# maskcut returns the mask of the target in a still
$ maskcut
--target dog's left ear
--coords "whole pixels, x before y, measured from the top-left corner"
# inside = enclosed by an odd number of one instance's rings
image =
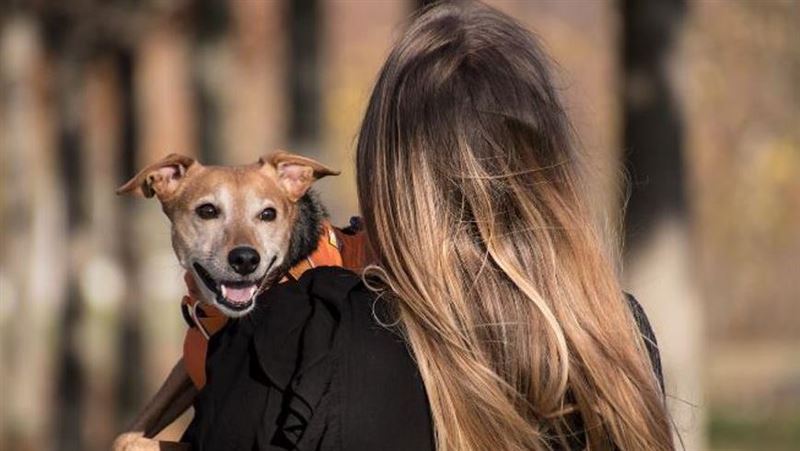
[[[292,201],[297,201],[306,193],[314,181],[326,176],[333,175],[339,175],[340,171],[334,170],[312,159],[294,154],[284,151],[278,151],[259,159],[259,163],[265,168],[276,173],[281,186]]]
[[[191,166],[195,164],[195,160],[187,156],[173,153],[168,155],[161,160],[150,165],[145,168],[123,185],[116,190],[116,194],[128,194],[138,192],[149,198],[155,195],[162,201],[173,193],[186,176],[187,172]]]

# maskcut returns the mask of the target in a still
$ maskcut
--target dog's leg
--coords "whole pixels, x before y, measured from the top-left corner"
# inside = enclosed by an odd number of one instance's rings
[[[116,439],[113,446],[114,451],[145,449],[159,449],[159,446],[167,444],[151,439],[171,423],[190,406],[196,396],[197,391],[187,373],[182,358],[176,364],[161,387],[133,422],[129,432],[123,434]]]
[[[179,363],[183,372],[175,376],[175,381],[179,388],[172,392],[173,396],[171,397],[170,401],[161,412],[156,421],[152,421],[146,426],[145,433],[145,437],[153,437],[173,422],[191,406],[198,392],[190,379],[183,366],[181,361]]]
[[[143,432],[148,439],[153,437],[173,421],[190,406],[197,392],[190,379],[181,358],[176,364],[162,386],[134,421],[132,428],[134,432]]]

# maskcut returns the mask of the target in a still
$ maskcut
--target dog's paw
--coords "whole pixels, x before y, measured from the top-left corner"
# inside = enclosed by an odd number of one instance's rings
[[[159,441],[153,439],[145,438],[143,432],[129,432],[121,435],[116,438],[112,446],[112,451],[158,451],[160,447]]]

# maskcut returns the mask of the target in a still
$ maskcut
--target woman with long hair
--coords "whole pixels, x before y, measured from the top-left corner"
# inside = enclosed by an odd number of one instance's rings
[[[622,292],[614,264],[592,222],[568,120],[552,85],[545,58],[535,38],[511,18],[479,4],[436,5],[416,18],[391,51],[374,88],[358,138],[357,151],[358,195],[374,262],[359,277],[340,269],[320,268],[308,271],[297,284],[281,284],[266,294],[254,316],[211,339],[208,384],[196,403],[197,415],[188,435],[198,449],[377,449],[502,450],[584,449],[669,450],[673,448],[655,341],[641,307]]]

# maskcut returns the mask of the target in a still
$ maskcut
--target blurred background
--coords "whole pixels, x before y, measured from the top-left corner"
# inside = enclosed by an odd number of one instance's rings
[[[277,147],[308,154],[344,172],[317,185],[337,224],[358,212],[353,171],[354,139],[373,81],[392,43],[424,0],[364,1],[5,0],[0,9],[0,450],[103,450],[163,380],[180,354],[184,325],[178,306],[183,291],[180,268],[170,248],[168,222],[154,201],[116,197],[113,190],[146,164],[172,151],[193,155],[205,163],[244,164]],[[553,59],[556,81],[592,167],[591,184],[598,215],[625,226],[625,285],[648,310],[661,345],[668,400],[687,450],[800,450],[800,70],[799,1],[626,0],[488,1],[534,30]],[[162,436],[179,437],[188,415]]]

